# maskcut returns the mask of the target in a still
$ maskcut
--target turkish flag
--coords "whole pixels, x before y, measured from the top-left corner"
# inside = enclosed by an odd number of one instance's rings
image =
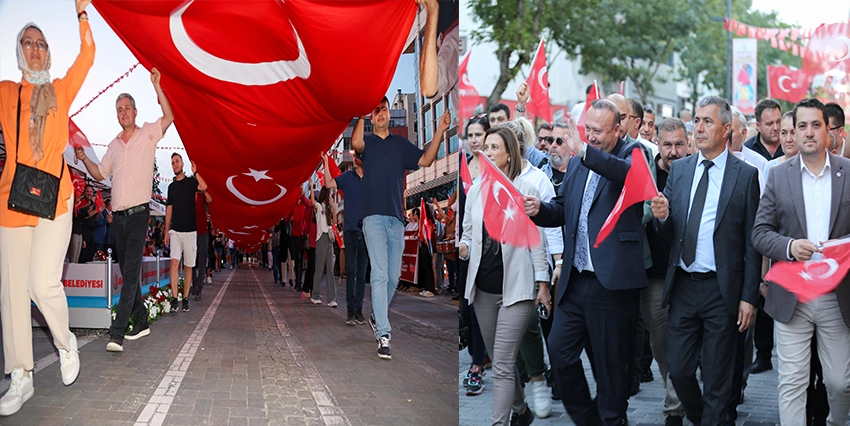
[[[98,190],[95,199],[95,204],[96,208],[98,211],[102,211],[104,207],[105,204],[102,195],[103,190]]]
[[[86,184],[85,179],[81,176],[75,173],[71,174],[75,197],[78,198],[82,197]]]
[[[479,153],[478,157],[481,165],[481,187],[484,209],[484,224],[488,233],[494,240],[517,247],[531,248],[540,245],[540,236],[537,228],[524,212],[524,197],[513,185],[506,175],[486,156]]]
[[[89,141],[72,119],[69,119],[69,145],[74,148],[80,147],[87,148],[91,148],[91,145]]]
[[[552,117],[550,109],[549,89],[545,50],[543,38],[541,39],[536,52],[528,79],[526,81],[528,88],[530,97],[530,101],[527,106],[529,112],[542,119],[547,122],[551,122]]]
[[[781,99],[795,103],[808,96],[808,89],[812,81],[813,77],[803,71],[797,70],[793,70],[785,66],[772,66],[768,65],[768,98]]]
[[[467,70],[468,63],[471,52],[471,48],[464,57],[458,69],[459,75],[459,82],[458,86],[459,92],[459,111],[460,117],[470,117],[474,114],[479,102],[479,94],[477,90],[472,84],[468,77]]]
[[[834,69],[842,71],[846,73],[850,72],[850,22],[829,24],[822,24],[814,30],[809,38],[803,57],[803,71],[811,75],[821,74]]]
[[[465,155],[462,149],[458,151],[460,167],[459,166],[461,182],[463,187],[464,194],[467,194],[473,183],[471,175]]]
[[[635,147],[632,152],[631,160],[631,164],[625,180],[623,188],[616,204],[601,228],[597,236],[594,248],[598,248],[602,241],[604,241],[610,234],[616,225],[619,218],[624,211],[636,203],[645,201],[651,199],[656,196],[658,192],[642,149]]]
[[[336,224],[332,224],[332,229],[333,233],[338,245],[338,247],[343,248],[344,248],[344,244],[339,232]]]
[[[351,122],[351,118],[372,111],[386,93],[414,22],[418,6],[412,1],[381,0],[361,1],[302,0],[210,1],[162,0],[119,1],[115,0],[94,0],[93,5],[146,69],[157,67],[162,74],[161,85],[174,111],[174,123],[187,150],[207,182],[215,202],[210,205],[212,220],[228,235],[246,245],[256,244],[264,233],[291,210],[300,193],[298,186],[312,175],[320,151],[326,150]]]
[[[807,261],[781,262],[775,263],[765,276],[765,280],[778,284],[795,295],[800,302],[807,303],[834,290],[842,281],[850,269],[850,239],[824,244],[822,251],[822,258]]]
[[[431,237],[433,233],[434,226],[432,222],[427,219],[426,210],[427,206],[426,206],[424,197],[422,197],[420,205],[419,233],[419,240],[428,246],[430,253],[431,249]]]
[[[589,93],[587,94],[586,101],[584,108],[577,124],[582,140],[587,144],[587,140],[585,132],[585,123],[587,111],[589,110],[591,105],[594,100],[600,99],[599,89],[596,81],[594,79],[594,82]]]

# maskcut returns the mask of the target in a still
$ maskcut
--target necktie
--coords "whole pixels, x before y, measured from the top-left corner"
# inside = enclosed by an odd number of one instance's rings
[[[682,260],[686,266],[689,266],[695,261],[697,241],[698,237],[700,224],[705,203],[709,178],[709,169],[713,166],[713,162],[708,160],[703,160],[704,171],[697,187],[692,204],[685,231],[683,242]]]
[[[588,264],[589,247],[588,228],[588,215],[599,180],[599,175],[595,173],[591,172],[592,174],[583,196],[580,212],[576,242],[576,248],[574,264],[579,271],[584,271]]]

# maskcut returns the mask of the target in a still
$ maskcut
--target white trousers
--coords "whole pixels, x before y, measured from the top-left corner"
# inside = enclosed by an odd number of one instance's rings
[[[811,363],[811,340],[813,333],[817,333],[817,350],[823,369],[824,383],[827,390],[829,409],[828,426],[842,426],[846,424],[850,407],[850,330],[845,323],[839,308],[835,293],[830,293],[806,304],[798,303],[795,314],[788,323],[775,322],[776,346],[779,362],[778,370],[779,384],[779,402],[780,424],[785,425],[806,425],[806,389],[809,383]]]
[[[65,255],[69,244],[72,224],[72,200],[68,199],[69,211],[53,220],[39,219],[36,227],[28,226],[12,228],[0,227],[0,320],[2,324],[5,374],[9,374],[15,369],[30,370],[34,369],[32,338],[31,300],[35,303],[45,319],[58,349],[70,350],[70,333],[67,301],[62,281]]]

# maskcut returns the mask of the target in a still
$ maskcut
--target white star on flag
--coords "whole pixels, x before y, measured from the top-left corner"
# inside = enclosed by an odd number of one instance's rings
[[[250,176],[254,178],[256,183],[257,182],[265,179],[268,180],[273,180],[272,178],[267,176],[266,174],[269,170],[260,171],[249,168],[249,173],[243,173],[243,175]]]

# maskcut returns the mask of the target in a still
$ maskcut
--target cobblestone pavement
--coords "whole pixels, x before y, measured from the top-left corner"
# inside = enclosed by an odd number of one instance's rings
[[[779,425],[777,379],[776,367],[778,363],[775,353],[772,361],[775,369],[755,375],[750,375],[745,393],[744,403],[738,407],[738,426]],[[458,352],[459,366],[458,372],[459,382],[459,417],[461,425],[490,425],[492,391],[492,379],[489,369],[484,379],[485,390],[481,395],[467,396],[461,384],[469,367],[471,359],[466,349]],[[629,400],[628,416],[630,425],[657,425],[664,424],[665,419],[662,413],[665,392],[662,386],[657,365],[653,360],[652,370],[655,379],[651,382],[641,384],[640,392]],[[553,401],[553,413],[546,419],[535,419],[532,425],[574,425],[560,401]],[[588,359],[583,354],[582,359],[592,396],[596,393]],[[526,399],[530,406],[534,404],[528,393]],[[691,423],[686,420],[686,425]]]
[[[34,328],[35,394],[14,416],[0,418],[1,425],[86,425],[90,424],[247,425],[457,425],[456,341],[457,319],[456,308],[446,295],[428,299],[399,292],[392,302],[390,317],[393,327],[393,358],[390,362],[376,357],[376,344],[368,325],[346,326],[345,289],[337,286],[339,308],[313,304],[291,288],[273,284],[271,271],[243,263],[243,267],[215,274],[214,283],[205,288],[203,302],[190,302],[190,312],[169,313],[151,325],[151,335],[136,341],[125,341],[123,353],[108,353],[105,348],[108,338],[105,331],[75,330],[80,343],[81,374],[75,385],[63,387],[52,341],[46,329]],[[371,313],[369,289],[367,285],[364,314]],[[8,378],[0,380],[0,392],[5,392],[9,384]]]

